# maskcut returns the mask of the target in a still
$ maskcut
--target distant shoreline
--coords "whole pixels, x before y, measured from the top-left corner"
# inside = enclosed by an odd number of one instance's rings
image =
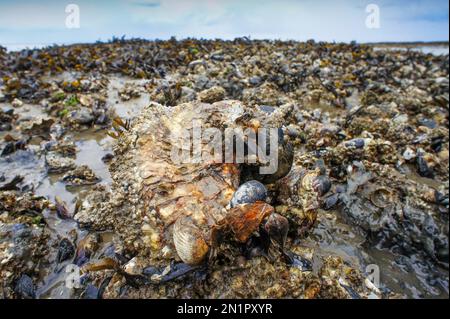
[[[159,41],[167,41],[170,39],[142,39],[136,38],[124,39],[114,38],[110,40],[91,42],[67,43],[48,43],[50,44],[42,43],[0,43],[0,47],[6,48],[8,52],[20,51],[24,49],[40,49],[48,47],[57,46],[91,45],[110,43],[116,41],[142,41],[146,42]],[[412,42],[408,41],[406,42],[354,42],[361,45],[367,45],[372,47],[385,48],[407,48],[430,47],[437,47],[441,48],[444,47],[449,48],[449,41],[416,41]],[[301,43],[307,42],[309,40],[303,40],[299,41],[290,39],[283,40],[275,39],[255,39],[250,40],[261,41],[281,41],[286,42],[293,41]],[[327,41],[313,40],[317,42],[336,43],[344,43],[348,44],[352,42]],[[214,39],[194,39],[197,40],[216,40]],[[179,41],[187,39],[180,38]],[[232,40],[226,39],[225,41],[234,41]]]
[[[376,42],[360,43],[371,46],[384,47],[416,47],[425,46],[429,47],[433,46],[439,47],[444,46],[448,47],[449,46],[449,42],[443,41],[435,41],[427,42],[423,41],[420,41],[416,42]]]

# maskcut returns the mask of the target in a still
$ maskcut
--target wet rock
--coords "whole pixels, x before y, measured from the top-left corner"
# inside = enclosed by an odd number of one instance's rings
[[[203,91],[198,94],[198,97],[201,102],[208,103],[212,103],[220,101],[224,99],[226,93],[224,89],[221,87],[216,86],[209,89]]]
[[[49,152],[47,155],[46,153],[45,162],[49,173],[61,173],[66,172],[70,170],[75,169],[76,165],[73,159],[65,157],[63,157],[59,155],[54,152]]]
[[[33,136],[40,136],[45,139],[49,139],[52,125],[55,123],[55,120],[50,118],[51,119],[39,119],[33,120],[29,123],[22,129],[23,133]]]
[[[81,298],[84,299],[99,299],[99,290],[97,287],[92,284],[88,284],[85,289],[81,295]]]
[[[87,185],[92,185],[98,183],[100,180],[90,168],[86,165],[81,165],[70,171],[65,174],[62,178],[62,180],[66,185],[71,187]]]
[[[75,143],[68,141],[55,141],[53,140],[43,144],[43,149],[49,153],[59,155],[63,157],[74,158],[76,157],[76,154],[78,150],[75,144]]]
[[[113,180],[121,180],[116,184],[121,192],[131,188],[141,188],[140,183],[145,183],[144,192],[137,192],[125,200],[113,195],[105,207],[104,211],[95,204],[96,200],[91,196],[76,214],[76,220],[82,224],[88,223],[97,227],[104,222],[108,223],[116,219],[110,217],[119,214],[126,217],[127,222],[111,226],[127,229],[117,232],[125,238],[127,249],[134,251],[139,247],[138,251],[149,249],[156,251],[153,262],[149,260],[151,264],[158,265],[172,256],[192,266],[202,263],[210,249],[210,245],[215,246],[220,237],[229,235],[244,244],[267,216],[273,213],[273,207],[261,201],[238,205],[229,209],[229,213],[225,215],[240,176],[237,164],[226,163],[219,165],[207,164],[214,172],[207,170],[202,174],[195,173],[200,179],[192,178],[191,174],[199,169],[203,172],[205,167],[196,163],[175,163],[164,161],[168,165],[176,165],[166,168],[153,166],[154,161],[148,161],[148,157],[165,158],[171,154],[170,149],[164,146],[156,146],[165,143],[166,135],[159,133],[178,127],[179,123],[191,123],[194,118],[206,123],[213,120],[220,129],[241,125],[239,114],[245,114],[243,105],[237,101],[222,101],[211,105],[198,102],[178,105],[171,108],[155,104],[150,108],[145,108],[137,120],[120,138],[130,138],[139,131],[139,140],[135,147],[126,152],[127,161],[123,156],[116,156],[111,164]],[[167,208],[166,215],[159,217],[155,215],[133,219],[130,214],[142,204],[155,201],[159,203],[159,198],[164,202],[171,203],[173,195],[178,202],[181,195],[186,201],[182,211],[177,210],[175,221],[170,221],[169,216],[175,214],[174,207],[170,204]],[[205,223],[203,217],[192,218],[184,213],[192,210],[193,206],[199,205],[198,214],[214,214],[217,226]],[[160,175],[165,171],[175,172],[178,177],[172,176],[166,181],[178,180],[164,191],[166,178]],[[179,194],[191,194],[191,184],[202,194],[201,199],[188,198]],[[163,235],[160,228],[155,225],[155,218],[162,218],[161,223],[170,223],[171,227],[166,227],[167,235]],[[281,121],[283,113],[276,112],[278,116],[272,119],[262,118],[259,121]],[[140,166],[137,170],[117,168],[124,165]],[[261,198],[258,190],[256,199],[242,196],[253,201]],[[95,212],[93,215],[90,205],[95,205]],[[307,188],[306,192],[316,192],[311,188]],[[255,118],[252,123],[256,123],[258,114],[254,114]],[[282,134],[276,137],[280,140],[284,139]],[[212,242],[207,242],[204,238],[212,238]],[[128,149],[128,143],[120,144]],[[93,196],[103,196],[100,192]],[[155,134],[161,137],[154,139]],[[186,178],[186,183],[180,182]],[[125,175],[119,178],[120,173]]]

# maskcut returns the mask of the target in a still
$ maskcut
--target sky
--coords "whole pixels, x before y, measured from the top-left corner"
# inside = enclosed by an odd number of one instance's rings
[[[17,47],[30,47],[57,44],[103,41],[116,37],[158,39],[166,39],[174,36],[179,39],[188,37],[233,39],[237,37],[248,36],[253,39],[284,39],[347,42],[353,41],[368,42],[449,41],[449,0],[269,0],[87,0],[0,0],[0,44],[10,49]],[[79,11],[79,20],[75,19],[74,11],[65,12],[68,4],[75,4]]]

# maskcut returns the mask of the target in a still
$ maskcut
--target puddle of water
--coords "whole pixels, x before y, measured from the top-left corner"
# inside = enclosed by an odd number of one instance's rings
[[[101,178],[101,183],[109,185],[112,180],[107,165],[102,161],[102,157],[112,152],[112,144],[113,139],[106,134],[106,130],[99,131],[87,130],[87,131],[76,133],[70,136],[70,140],[74,141],[77,148],[75,162],[77,166],[82,165],[86,165],[92,169],[97,176]],[[68,209],[73,209],[77,198],[83,198],[85,194],[92,186],[83,186],[69,189],[65,187],[65,183],[61,182],[60,179],[65,174],[51,174],[49,177],[44,179],[35,193],[41,196],[45,196],[54,202],[55,194],[68,204]]]
[[[43,75],[40,79],[44,82],[61,81],[65,81],[70,82],[77,80],[81,77],[83,77],[83,73],[75,71],[64,71],[57,74],[47,75]]]
[[[121,101],[119,97],[118,92],[127,84],[131,85],[134,87],[144,87],[148,80],[142,80],[130,79],[119,77],[112,77],[109,82],[107,104],[108,109],[112,109],[117,116],[123,119],[131,119],[138,115],[145,106],[149,105],[150,99],[150,94],[143,89],[140,96],[127,101]]]
[[[448,287],[446,288],[438,282],[434,285],[431,285],[425,278],[431,274],[429,270],[424,271],[420,264],[414,257],[408,258],[410,262],[410,266],[401,265],[395,261],[402,257],[388,250],[373,248],[369,248],[365,251],[370,255],[372,262],[378,266],[380,270],[380,282],[391,290],[397,292],[403,292],[407,298],[449,298]],[[434,268],[433,271],[440,274],[439,278],[447,278],[448,283],[448,272],[443,269]]]
[[[76,155],[75,163],[78,165],[87,165],[94,171],[96,175],[102,179],[102,183],[111,184],[111,176],[107,166],[102,160],[105,155],[112,152],[112,147],[113,139],[107,135],[105,130],[101,131],[93,132],[87,132],[75,135],[74,138],[78,151]]]

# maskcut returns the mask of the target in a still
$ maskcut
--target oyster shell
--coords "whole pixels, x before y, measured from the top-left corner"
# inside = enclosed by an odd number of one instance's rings
[[[87,201],[75,218],[81,223],[87,223],[93,226],[113,228],[121,235],[128,249],[150,250],[149,255],[155,258],[178,258],[189,264],[200,264],[206,257],[210,247],[216,244],[220,233],[229,233],[236,241],[245,242],[258,227],[262,220],[273,212],[273,207],[263,202],[240,204],[230,210],[226,209],[240,183],[241,166],[236,162],[225,163],[216,157],[206,160],[174,161],[174,148],[182,153],[187,146],[174,137],[185,137],[186,132],[194,137],[193,123],[198,122],[206,129],[217,128],[222,132],[227,128],[238,128],[254,127],[255,122],[262,126],[277,126],[276,122],[267,117],[260,117],[236,101],[223,101],[212,104],[206,104],[201,102],[181,104],[172,108],[154,104],[143,110],[141,116],[126,130],[119,137],[111,167],[114,183],[110,201],[92,208]],[[210,154],[215,151],[207,141],[201,139],[202,154]],[[168,246],[175,247],[176,255],[166,254],[162,256],[161,251]],[[114,220],[122,220],[124,223],[110,223]],[[187,154],[191,154],[195,151],[188,150]],[[120,218],[113,217],[120,213]]]

